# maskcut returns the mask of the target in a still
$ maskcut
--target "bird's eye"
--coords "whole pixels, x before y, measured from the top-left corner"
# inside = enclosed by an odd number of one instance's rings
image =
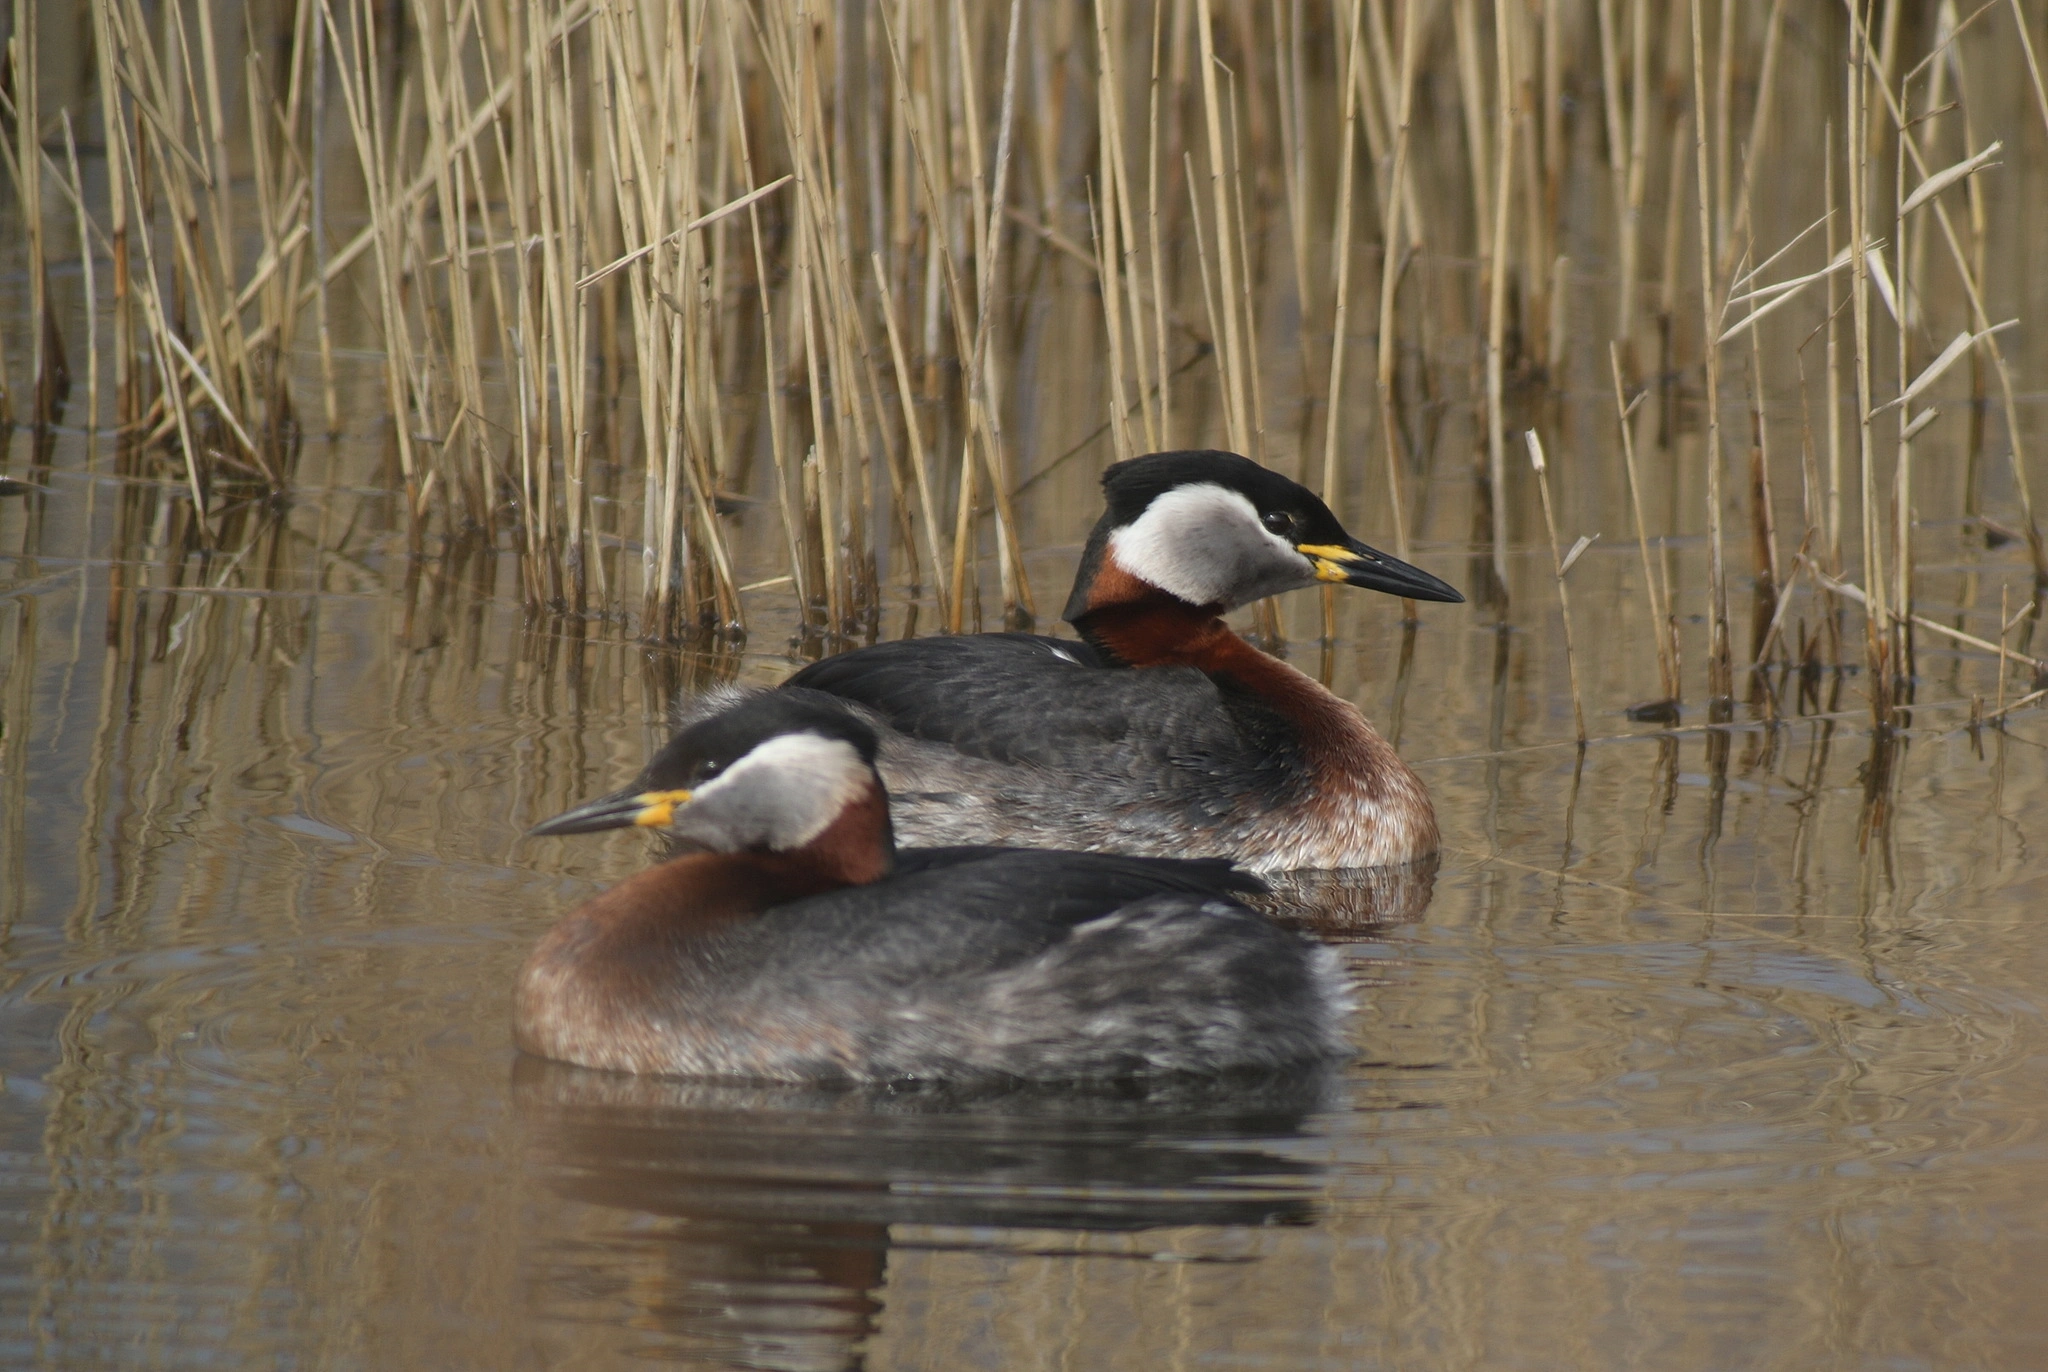
[[[724,763],[714,760],[703,762],[698,768],[696,775],[696,783],[701,784],[717,777],[724,770]]]
[[[1277,536],[1291,538],[1296,526],[1296,519],[1292,514],[1282,511],[1272,511],[1262,515],[1262,523],[1267,530]]]

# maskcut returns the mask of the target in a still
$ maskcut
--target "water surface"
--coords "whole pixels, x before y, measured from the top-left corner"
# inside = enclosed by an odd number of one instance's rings
[[[743,650],[651,651],[608,625],[528,620],[507,558],[409,549],[396,503],[364,474],[375,444],[310,445],[298,499],[242,512],[211,553],[180,545],[181,497],[63,432],[31,468],[48,493],[0,502],[0,1081],[0,1359],[18,1366],[598,1367],[640,1362],[735,1367],[2033,1367],[2048,1354],[2037,1276],[2048,1256],[2048,948],[2042,715],[1972,735],[1966,699],[1990,678],[1929,644],[1912,726],[1876,758],[1854,675],[1823,680],[1805,718],[1659,729],[1612,708],[1655,687],[1632,547],[1596,548],[1573,574],[1596,742],[1580,755],[1538,552],[1516,550],[1520,624],[1474,609],[1427,606],[1403,675],[1398,604],[1347,595],[1328,666],[1336,687],[1391,724],[1433,788],[1447,839],[1431,902],[1414,917],[1334,931],[1364,989],[1352,1063],[1327,1076],[1196,1089],[833,1092],[618,1080],[516,1060],[506,993],[526,949],[561,911],[648,858],[643,837],[524,841],[525,826],[625,777],[656,741],[669,692],[719,678],[772,681],[791,668],[787,615],[762,594]],[[1083,472],[1045,508],[1077,531],[1038,553],[1047,585],[1067,576],[1091,495]],[[1465,565],[1455,509],[1422,533],[1417,559],[1455,577]],[[1287,606],[1294,660],[1318,670],[1315,596]],[[1987,586],[2018,565],[1955,536]]]

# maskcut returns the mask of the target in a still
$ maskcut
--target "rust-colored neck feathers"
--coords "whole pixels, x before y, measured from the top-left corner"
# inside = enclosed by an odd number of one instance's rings
[[[879,782],[871,781],[857,800],[846,806],[832,823],[800,851],[786,856],[792,861],[799,861],[819,878],[830,883],[824,889],[871,883],[884,877],[893,869],[894,843],[887,796]]]
[[[778,853],[702,853],[686,855],[638,873],[584,904],[559,923],[533,955],[536,963],[601,944],[616,952],[647,941],[671,947],[777,905],[851,885],[867,884],[886,876],[894,866],[886,794],[874,784],[802,850]]]
[[[1119,564],[1113,553],[1106,553],[1089,587],[1086,610],[1076,621],[1076,627],[1086,639],[1133,667],[1187,665],[1230,680],[1235,686],[1262,697],[1275,697],[1273,703],[1284,710],[1302,683],[1325,696],[1312,681],[1244,641],[1221,619],[1219,605],[1194,606],[1136,577]]]
[[[1246,642],[1223,622],[1217,606],[1192,606],[1131,574],[1106,552],[1075,626],[1086,639],[1132,667],[1188,665],[1260,700],[1292,723],[1321,785],[1352,787],[1373,795],[1390,782],[1406,784],[1413,776],[1358,710],[1305,674]]]
[[[1085,611],[1072,622],[1083,637],[1129,666],[1192,665],[1208,670],[1205,659],[1218,636],[1237,639],[1220,619],[1217,606],[1194,606],[1129,573],[1107,550],[1088,585]]]
[[[1249,644],[1227,626],[1211,607],[1194,607],[1153,589],[1148,598],[1088,611],[1078,625],[1084,636],[1132,667],[1191,666],[1263,701],[1297,725],[1311,757],[1320,749],[1354,746],[1359,723],[1356,712],[1300,671]]]
[[[515,1039],[525,1052],[584,1065],[624,1071],[683,1071],[674,1053],[673,1024],[688,1008],[677,998],[696,968],[699,975],[716,960],[714,938],[719,931],[791,901],[881,879],[894,866],[886,794],[876,783],[804,848],[792,852],[688,854],[637,874],[580,906],[556,925],[530,955],[515,992]]]

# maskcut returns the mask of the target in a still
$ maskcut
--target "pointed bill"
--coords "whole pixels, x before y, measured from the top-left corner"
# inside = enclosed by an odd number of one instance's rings
[[[1298,544],[1295,549],[1315,564],[1317,580],[1363,587],[1414,600],[1462,604],[1464,596],[1448,584],[1417,567],[1379,551],[1353,538],[1341,544]]]
[[[551,836],[587,833],[626,827],[664,827],[669,824],[676,808],[690,801],[692,793],[686,790],[650,791],[630,788],[587,802],[533,827],[528,832],[530,836]]]

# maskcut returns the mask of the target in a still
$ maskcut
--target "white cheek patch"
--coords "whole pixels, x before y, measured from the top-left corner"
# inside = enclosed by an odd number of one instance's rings
[[[871,770],[851,743],[804,732],[774,737],[754,748],[714,780],[695,790],[690,804],[678,813],[678,819],[713,826],[736,848],[764,847],[772,851],[792,851],[812,841],[872,784]]]
[[[1172,489],[1153,500],[1135,522],[1111,533],[1108,547],[1126,572],[1190,604],[1232,607],[1316,582],[1313,564],[1287,542],[1264,529],[1255,506],[1241,494],[1210,482]]]

